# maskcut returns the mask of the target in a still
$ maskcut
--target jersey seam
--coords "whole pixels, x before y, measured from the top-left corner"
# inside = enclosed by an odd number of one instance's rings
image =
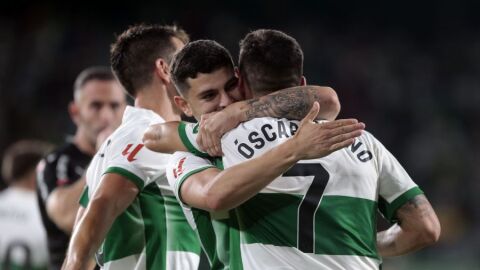
[[[107,168],[103,175],[107,174],[108,173],[112,173],[120,175],[124,177],[136,185],[139,190],[143,190],[144,186],[144,181],[140,177],[133,173],[123,168],[119,167],[110,167],[108,168]]]
[[[200,151],[201,150],[197,149],[189,139],[186,133],[186,125],[184,122],[180,122],[178,128],[178,132],[181,140],[184,145],[188,150],[190,152],[198,156],[203,157],[209,157],[209,155]]]
[[[188,206],[183,200],[181,194],[180,189],[181,191],[181,187],[185,181],[187,179],[191,176],[195,174],[210,168],[216,168],[215,166],[211,165],[206,165],[208,166],[201,167],[191,171],[186,174],[177,181],[176,186],[176,192],[179,200],[183,205]]]

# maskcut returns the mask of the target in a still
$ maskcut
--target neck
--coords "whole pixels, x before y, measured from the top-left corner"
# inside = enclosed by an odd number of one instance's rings
[[[81,127],[79,127],[73,139],[73,143],[83,152],[89,155],[93,156],[96,152],[95,145],[91,144],[86,136]]]
[[[180,116],[174,109],[166,88],[165,86],[154,82],[152,84],[146,87],[139,90],[135,98],[135,107],[152,110],[159,115],[166,121],[180,121]]]

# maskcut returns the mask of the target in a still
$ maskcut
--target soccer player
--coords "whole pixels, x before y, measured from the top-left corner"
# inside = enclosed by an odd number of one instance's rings
[[[20,141],[11,145],[5,152],[2,163],[2,175],[8,184],[8,188],[0,193],[0,264],[2,269],[47,269],[48,265],[48,255],[46,233],[42,225],[35,192],[35,169],[37,164],[40,160],[51,148],[48,144],[38,141],[28,140],[30,141]]]
[[[126,97],[122,89],[109,68],[103,67],[90,67],[81,72],[77,77],[74,86],[73,95],[74,99],[69,105],[69,113],[77,128],[75,135],[64,144],[49,154],[40,162],[37,177],[37,190],[39,206],[43,223],[47,232],[51,269],[60,269],[65,256],[78,207],[78,200],[85,184],[84,173],[99,144],[97,141],[101,134],[113,129],[119,125],[126,103]]]
[[[196,229],[212,265],[212,269],[220,269],[232,267],[233,263],[228,261],[229,255],[235,247],[234,237],[230,237],[229,227],[234,227],[235,220],[230,218],[228,213],[218,211],[230,207],[228,201],[224,201],[217,196],[225,189],[236,189],[235,193],[229,198],[224,198],[231,201],[246,199],[258,192],[268,179],[272,180],[297,160],[303,157],[322,156],[334,150],[350,144],[353,136],[359,136],[362,124],[355,125],[356,121],[350,120],[336,121],[323,126],[309,125],[315,132],[301,131],[295,139],[261,158],[225,172],[225,179],[217,180],[214,176],[221,171],[214,167],[214,163],[207,160],[200,159],[200,163],[190,162],[192,154],[186,153],[175,154],[179,161],[174,168],[166,171],[170,178],[179,178],[186,179],[185,183],[179,184],[182,180],[176,183],[171,183],[178,195],[179,187],[182,186],[181,196],[188,205],[195,207],[191,209],[185,208],[186,214],[192,224]],[[175,101],[188,115],[192,115],[199,119],[201,114],[219,109],[219,99],[214,97],[224,89],[228,89],[234,76],[233,63],[227,50],[214,41],[200,40],[189,44],[177,54],[172,66],[173,78],[182,97],[175,97]],[[188,133],[185,128],[194,133],[198,126],[180,124],[179,129],[182,138],[192,151],[197,152],[184,136]],[[248,173],[238,176],[245,168],[252,168]],[[321,143],[317,143],[311,148],[308,143],[316,142],[320,139]],[[340,134],[351,132],[346,138]],[[341,128],[333,128],[340,123]],[[341,126],[343,122],[351,125]],[[326,136],[326,130],[332,134]],[[146,134],[148,138],[154,134]],[[283,90],[290,95],[289,90]],[[312,120],[316,117],[314,113]],[[191,177],[187,176],[196,173]],[[203,161],[208,164],[203,165]]]
[[[440,228],[438,220],[426,197],[388,150],[369,133],[364,133],[351,146],[319,159],[301,161],[285,171],[284,175],[271,182],[263,182],[266,187],[252,197],[242,197],[237,195],[245,190],[246,186],[226,185],[218,191],[225,200],[217,202],[224,211],[243,203],[229,213],[237,220],[229,226],[238,226],[240,236],[233,236],[236,228],[230,231],[230,240],[236,242],[229,249],[231,269],[267,269],[276,268],[299,269],[378,269],[381,262],[381,256],[391,256],[404,254],[433,243],[439,238]],[[278,31],[268,30],[257,30],[247,35],[241,43],[240,60],[240,86],[257,97],[283,86],[274,84],[276,78],[287,78],[283,83],[287,85],[301,82],[303,55],[297,42],[292,38]],[[268,154],[282,144],[291,143],[298,131],[298,122],[283,119],[261,118],[244,123],[224,136],[222,142],[224,167],[241,166],[244,161],[251,165],[223,180],[234,184],[233,177],[246,177],[258,162],[252,162],[263,154]],[[181,163],[182,171],[180,176],[172,174],[181,202],[201,209],[209,206],[202,201],[202,190],[195,186],[195,175],[201,175],[213,170],[206,161],[176,154],[176,169]],[[376,212],[378,208],[389,221],[396,223],[387,231],[376,234]],[[226,171],[213,177],[217,179],[227,175]],[[240,245],[240,252],[234,249],[235,244]],[[192,138],[196,135],[192,132],[185,137]],[[257,179],[266,179],[262,174]]]
[[[129,94],[134,97],[135,107],[128,106],[124,113],[121,126],[109,137],[96,154],[87,172],[87,187],[81,199],[81,205],[86,208],[80,211],[78,224],[73,235],[65,263],[65,269],[84,269],[89,258],[97,252],[97,261],[105,269],[198,269],[200,247],[195,236],[182,216],[181,211],[171,193],[165,177],[165,168],[169,155],[155,153],[144,148],[141,140],[144,131],[150,124],[181,119],[170,103],[170,96],[176,91],[170,82],[169,63],[173,54],[187,43],[189,39],[185,31],[175,26],[138,25],[129,28],[118,37],[111,50],[111,65],[116,76]],[[177,239],[167,244],[167,232]],[[174,214],[177,207],[180,215],[170,216]],[[167,218],[173,222],[166,223]]]

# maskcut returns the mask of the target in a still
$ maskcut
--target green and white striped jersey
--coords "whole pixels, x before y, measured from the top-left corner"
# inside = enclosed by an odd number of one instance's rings
[[[148,125],[165,122],[162,118],[152,111],[128,106],[124,114],[121,126],[107,139],[93,159],[87,171],[87,186],[80,202],[85,208],[102,180],[102,175],[109,173],[113,173],[121,175],[134,183],[141,190],[134,201],[114,222],[97,254],[97,259],[104,269],[198,269],[201,248],[194,232],[188,224],[176,199],[166,179],[165,171],[170,155],[156,153],[149,150],[142,144],[143,134]]]
[[[242,269],[240,257],[240,249],[238,224],[234,210],[228,211],[210,212],[200,209],[190,207],[181,201],[181,197],[180,188],[184,181],[190,176],[209,168],[216,168],[223,169],[221,159],[203,158],[195,155],[189,152],[177,152],[173,154],[167,167],[167,178],[178,200],[182,206],[185,215],[191,226],[197,233],[203,249],[209,260],[210,265],[212,270],[223,269],[232,269],[230,270]]]
[[[367,131],[349,147],[335,152],[324,158],[299,162],[255,196],[234,210],[240,231],[241,262],[244,269],[378,269],[381,261],[376,249],[376,211],[380,210],[387,219],[394,223],[395,211],[408,200],[422,193],[398,162],[385,147]],[[223,163],[226,168],[260,155],[283,142],[293,135],[298,127],[298,122],[284,119],[260,118],[242,124],[224,136],[222,140],[222,147],[224,154]],[[195,138],[195,131],[186,127],[184,138]],[[195,139],[190,144],[195,147]]]

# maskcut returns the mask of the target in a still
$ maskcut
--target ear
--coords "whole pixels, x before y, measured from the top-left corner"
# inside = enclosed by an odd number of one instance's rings
[[[79,112],[80,110],[77,104],[73,101],[71,101],[68,106],[68,108],[69,114],[72,120],[75,124],[77,126],[79,125],[80,121],[80,114]]]
[[[306,77],[305,76],[301,76],[300,85],[300,86],[304,86],[307,85]]]
[[[238,80],[239,78],[238,86],[241,92],[243,93],[244,97],[246,100],[251,99],[253,98],[253,94],[250,89],[246,81],[241,75],[242,74],[238,73]]]
[[[170,84],[171,80],[170,73],[170,68],[168,64],[164,59],[160,58],[158,58],[155,62],[155,72],[158,77],[166,84]]]
[[[193,117],[193,113],[187,101],[182,97],[177,95],[173,97],[175,105],[186,115],[190,117]]]

